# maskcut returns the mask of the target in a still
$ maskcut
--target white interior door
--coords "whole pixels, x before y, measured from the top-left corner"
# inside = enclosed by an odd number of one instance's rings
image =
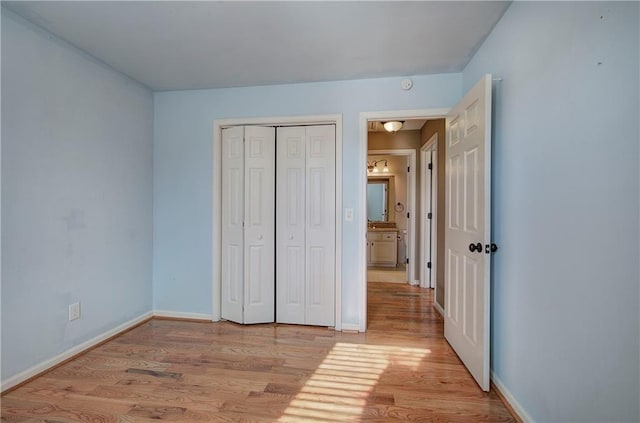
[[[306,324],[324,326],[335,326],[335,203],[335,125],[323,125],[306,127],[306,181],[305,185],[306,197],[306,283]]]
[[[277,213],[276,222],[276,278],[277,282],[276,321],[280,323],[305,324],[305,216],[306,132],[305,127],[279,127],[277,131],[277,155],[276,200]]]
[[[247,127],[223,128],[222,135],[222,250],[221,270],[222,286],[221,317],[239,323],[265,323],[274,321],[274,313],[275,277],[274,273],[275,215],[275,128],[267,127]]]
[[[446,121],[446,176],[445,295],[445,337],[483,390],[489,391],[490,327],[490,258],[489,249],[490,241],[491,106],[491,75],[485,75],[452,110]]]
[[[262,323],[273,322],[275,317],[275,188],[275,127],[246,126],[245,131],[245,154],[244,191],[245,195],[244,208],[245,223],[244,235],[244,323]]]
[[[244,127],[233,127],[222,130],[222,218],[221,297],[221,318],[239,323],[244,323],[243,310],[244,275],[244,233],[243,229],[244,213]]]
[[[424,277],[421,282],[423,287],[432,288],[432,261],[432,247],[433,227],[432,222],[433,212],[432,189],[433,191],[432,178],[432,170],[429,168],[432,163],[432,150],[427,150],[424,156],[425,160],[423,163],[426,175],[425,180],[424,199],[425,207],[423,223],[425,227],[423,243],[425,261],[422,265],[424,272]]]
[[[335,125],[291,127],[277,128],[277,174],[276,193],[277,215],[276,219],[277,237],[276,245],[277,267],[277,322],[325,326],[335,326],[335,148]]]

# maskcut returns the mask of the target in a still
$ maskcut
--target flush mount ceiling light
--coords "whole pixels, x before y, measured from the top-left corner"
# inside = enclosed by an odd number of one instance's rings
[[[404,121],[388,121],[383,124],[385,130],[390,133],[395,133],[401,129],[403,125]]]

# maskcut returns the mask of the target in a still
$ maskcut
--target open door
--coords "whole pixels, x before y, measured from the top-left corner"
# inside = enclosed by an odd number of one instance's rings
[[[445,240],[445,337],[483,390],[488,392],[490,383],[490,264],[491,242],[490,238],[491,172],[491,75],[485,75],[452,110],[446,121],[446,190],[445,217],[446,221]]]

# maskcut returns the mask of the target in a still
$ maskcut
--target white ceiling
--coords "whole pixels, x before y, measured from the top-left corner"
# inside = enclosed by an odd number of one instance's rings
[[[505,11],[510,3],[477,1],[464,2],[220,2],[162,1],[116,2],[65,1],[3,2],[4,6],[154,90],[213,88],[454,72],[462,70],[477,48]]]

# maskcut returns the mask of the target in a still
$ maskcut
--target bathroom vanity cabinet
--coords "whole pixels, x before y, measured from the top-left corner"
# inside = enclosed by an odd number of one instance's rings
[[[372,230],[370,229],[367,234],[367,261],[369,266],[395,267],[397,264],[397,230]]]

